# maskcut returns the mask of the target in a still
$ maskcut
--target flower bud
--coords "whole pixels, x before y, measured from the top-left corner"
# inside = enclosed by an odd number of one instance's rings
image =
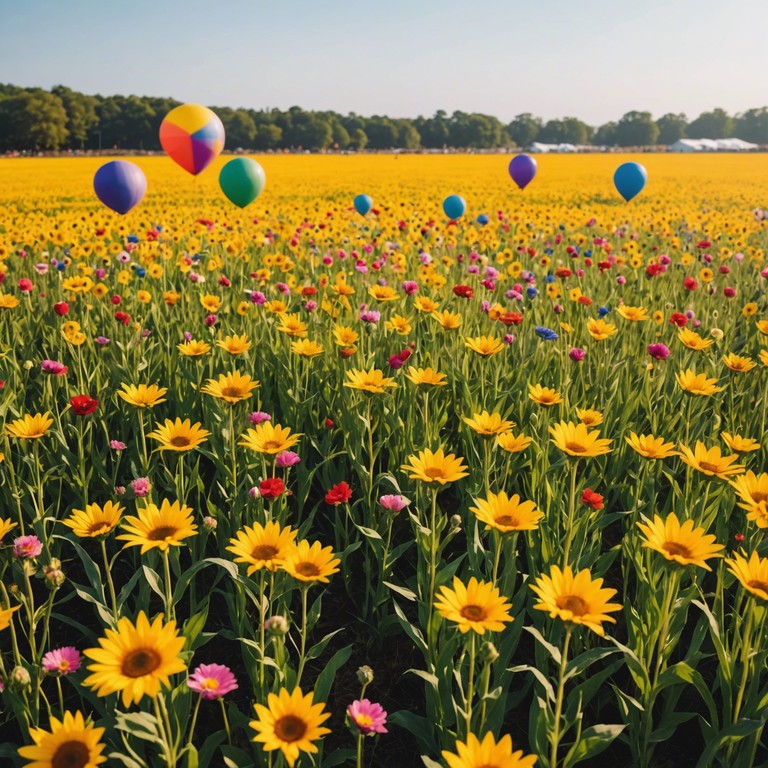
[[[18,689],[23,689],[28,687],[31,682],[31,677],[29,672],[24,666],[15,666],[12,671],[10,678],[11,684]]]
[[[214,517],[210,516],[206,516],[203,520],[203,525],[205,529],[210,532],[216,530],[217,526],[217,521]]]
[[[489,641],[485,641],[480,648],[480,656],[483,661],[487,663],[493,663],[498,659],[500,655],[497,649],[493,643]]]
[[[454,531],[458,531],[461,527],[462,521],[461,515],[456,514],[450,517],[450,521],[451,527]]]
[[[359,667],[356,673],[357,678],[361,685],[368,685],[373,682],[374,678],[374,673],[371,667],[367,665],[362,665],[364,666]]]
[[[271,635],[276,636],[283,636],[287,634],[288,630],[288,622],[286,618],[280,615],[275,615],[266,619],[264,626],[266,631]]]

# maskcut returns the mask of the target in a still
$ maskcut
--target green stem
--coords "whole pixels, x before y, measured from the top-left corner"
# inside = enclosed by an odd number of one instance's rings
[[[202,698],[202,696],[198,695],[196,703],[194,709],[189,732],[188,743],[188,750],[193,744],[193,737],[196,725],[199,710]]]
[[[118,616],[117,599],[113,579],[112,579],[109,561],[106,549],[106,541],[102,537],[100,541],[105,572],[105,577],[107,582],[111,603],[114,621],[116,627],[118,620]]]
[[[492,583],[495,587],[497,580],[498,570],[502,553],[503,541],[503,534],[499,531],[495,531],[496,545],[495,544],[494,562],[492,574]]]
[[[560,722],[561,718],[564,693],[564,677],[570,640],[572,632],[572,625],[566,624],[566,633],[563,648],[561,654],[561,658],[559,670],[553,730],[550,740],[551,751],[550,752],[550,768],[557,768],[557,755],[560,737]]]
[[[438,491],[434,490],[432,494],[432,500],[430,517],[429,566],[429,591],[426,597],[428,606],[428,613],[427,632],[428,644],[431,649],[435,647],[432,641],[432,630],[433,606],[436,582],[436,576],[437,564],[436,560],[438,539],[436,531],[437,511],[437,497]]]
[[[360,732],[358,732],[357,740],[356,761],[356,768],[363,768],[363,734]]]
[[[165,603],[165,617],[167,623],[175,618],[175,607],[173,603],[173,595],[169,559],[170,553],[169,548],[163,551],[164,576],[165,580],[165,592],[166,596]]]
[[[575,513],[576,482],[577,466],[577,460],[572,460],[570,470],[570,489],[568,515],[566,523],[566,536],[564,548],[564,554],[563,561],[565,565],[569,565],[569,557],[573,536],[573,525]]]
[[[305,664],[306,634],[307,636],[307,603],[308,587],[301,587],[302,614],[302,624],[300,632],[300,656],[295,687],[299,687]]]
[[[471,727],[474,693],[475,654],[476,639],[474,631],[470,631],[469,656],[469,666],[467,690],[466,703],[466,727],[465,738],[467,738],[471,732]]]
[[[754,600],[750,598],[745,627],[742,637],[741,657],[742,667],[742,675],[733,712],[732,723],[736,724],[740,714],[744,696],[746,690],[749,668],[750,668],[749,659],[751,644],[751,638],[754,621]]]
[[[265,676],[265,658],[266,654],[265,641],[265,629],[266,613],[268,606],[268,601],[265,597],[265,569],[262,568],[260,572],[260,624],[259,647],[261,655],[259,673],[259,691],[261,696],[264,696]]]
[[[222,712],[223,721],[229,745],[232,746],[231,731],[229,723],[223,698],[219,696],[219,700]]]
[[[236,440],[234,432],[234,405],[230,405],[229,410],[229,432],[231,463],[232,487],[232,498],[237,499],[238,483],[238,473],[236,447]],[[238,525],[239,528],[239,520]]]

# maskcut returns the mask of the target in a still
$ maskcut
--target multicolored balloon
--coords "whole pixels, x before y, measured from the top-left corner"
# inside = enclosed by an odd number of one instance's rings
[[[537,170],[537,163],[534,158],[526,154],[521,154],[516,156],[510,161],[508,170],[512,179],[522,191],[535,177]]]
[[[142,200],[147,188],[147,181],[143,172],[137,165],[128,161],[116,160],[104,164],[96,171],[93,181],[94,191],[101,202],[107,207],[120,214],[125,214],[137,205]]]
[[[369,195],[365,194],[359,194],[354,199],[353,204],[355,209],[360,215],[365,216],[372,209],[373,201]]]
[[[222,167],[219,176],[219,184],[226,197],[233,203],[241,208],[245,207],[255,200],[264,189],[266,182],[265,173],[261,165],[251,158],[239,157],[231,160]]]
[[[449,195],[443,202],[443,209],[446,215],[449,219],[454,220],[463,216],[466,210],[466,202],[460,195]]]
[[[627,162],[620,165],[616,170],[614,174],[614,183],[617,190],[627,202],[634,198],[644,187],[647,181],[647,171],[641,164],[634,162]]]
[[[191,174],[196,175],[203,171],[224,149],[225,134],[222,122],[214,112],[201,105],[186,104],[175,108],[168,113],[161,124],[159,134],[161,146],[171,159]]]

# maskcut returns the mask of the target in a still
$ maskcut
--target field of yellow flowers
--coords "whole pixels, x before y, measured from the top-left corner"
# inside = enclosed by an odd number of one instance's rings
[[[768,620],[768,483],[766,423],[768,352],[768,156],[545,156],[524,193],[512,185],[502,156],[261,156],[267,189],[244,211],[230,205],[217,186],[221,158],[207,173],[191,178],[164,157],[131,158],[146,172],[149,193],[134,211],[121,217],[100,205],[91,188],[99,158],[0,159],[0,758],[3,764],[38,768],[322,766],[398,764],[431,768],[564,768],[583,766],[768,766]],[[650,177],[643,194],[625,204],[612,185],[613,170],[624,160],[642,161]],[[466,198],[466,216],[449,222],[440,204],[451,193]],[[373,197],[373,211],[361,217],[351,203],[360,192]]]

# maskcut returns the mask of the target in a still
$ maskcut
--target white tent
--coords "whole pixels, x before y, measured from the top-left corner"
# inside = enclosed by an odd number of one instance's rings
[[[533,142],[529,148],[529,151],[539,153],[553,153],[576,152],[576,146],[570,143],[552,144],[548,144],[537,142]]]
[[[735,138],[729,138],[727,139],[680,139],[668,147],[668,151],[688,153],[693,152],[725,152],[746,151],[758,149],[758,145]]]

